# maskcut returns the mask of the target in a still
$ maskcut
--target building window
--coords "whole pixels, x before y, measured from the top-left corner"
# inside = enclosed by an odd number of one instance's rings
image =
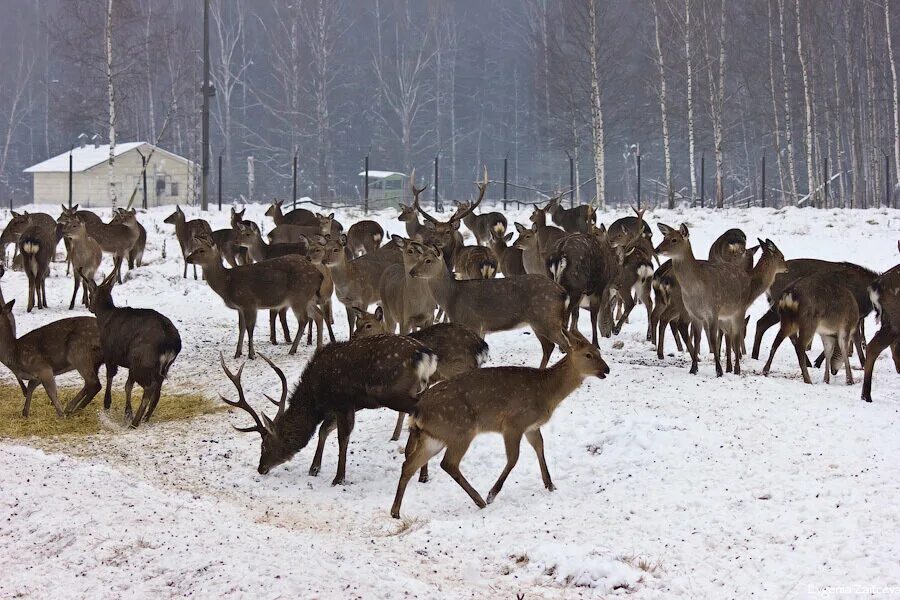
[[[178,182],[174,181],[170,183],[170,196],[175,197],[179,195],[179,187]]]
[[[164,195],[166,186],[166,181],[164,176],[158,176],[156,180],[156,193],[157,197]]]
[[[385,189],[390,190],[397,190],[401,189],[402,183],[400,179],[385,179]]]

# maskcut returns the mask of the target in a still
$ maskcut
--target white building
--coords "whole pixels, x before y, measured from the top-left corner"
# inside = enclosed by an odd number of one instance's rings
[[[143,141],[115,144],[114,179],[118,204],[125,207],[134,192],[134,206],[141,206],[143,201],[142,161],[141,154],[150,159],[146,169],[147,197],[148,207],[171,204],[189,204],[191,183],[196,164],[189,160]],[[109,145],[86,145],[60,154],[28,168],[24,172],[33,174],[33,202],[45,204],[69,204],[69,182],[70,154],[72,165],[72,203],[85,208],[109,205]]]

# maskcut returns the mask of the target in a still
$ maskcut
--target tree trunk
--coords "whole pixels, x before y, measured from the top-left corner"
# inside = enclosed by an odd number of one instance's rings
[[[780,136],[781,129],[779,121],[779,109],[776,92],[775,74],[774,67],[774,46],[772,30],[772,0],[767,0],[767,23],[769,66],[770,86],[774,120],[774,133],[775,153],[777,162],[779,181],[779,188],[782,195],[782,204],[784,204],[783,199],[785,187],[784,167],[781,152],[781,143]]]
[[[698,193],[695,152],[694,112],[693,89],[693,65],[691,51],[691,0],[685,0],[685,23],[684,36],[687,78],[687,118],[691,191],[691,205],[696,200]]]
[[[115,122],[116,114],[112,66],[113,57],[112,48],[112,22],[113,0],[108,0],[105,34],[106,50],[106,68],[108,99],[109,148],[108,171],[108,198],[113,209],[117,208],[117,197],[114,177],[115,171],[114,167],[116,136]]]
[[[601,98],[599,61],[598,56],[598,41],[596,17],[596,0],[589,0],[590,57],[591,69],[591,116],[592,152],[595,174],[595,187],[598,206],[602,209],[606,207],[605,188],[605,161],[603,116]]]
[[[657,5],[654,0],[653,4],[655,31],[655,39],[657,54],[657,63],[660,82],[659,97],[660,103],[664,153],[665,175],[668,208],[672,210],[675,206],[674,189],[672,170],[667,107],[665,67],[660,35],[659,18]]]
[[[889,7],[892,0],[884,0],[884,13],[887,47],[887,51],[892,77],[892,99],[893,115],[894,137],[895,180],[896,184],[900,186],[900,107],[898,107],[898,80],[897,69],[892,46],[890,16]]]
[[[790,189],[793,203],[796,204],[798,199],[797,182],[794,153],[793,138],[793,128],[792,115],[790,103],[790,87],[787,69],[787,59],[785,33],[784,10],[784,4],[785,0],[778,0],[780,41],[783,90],[783,97],[785,109],[785,138],[788,154],[787,158],[790,181]]]
[[[801,22],[802,18],[800,0],[795,0],[795,12],[797,23],[797,49],[801,67],[804,90],[806,133],[807,180],[808,186],[808,203],[813,206],[818,206],[815,179],[815,171],[812,106],[812,93],[810,87],[809,69],[807,63],[807,59],[804,51],[801,30]]]

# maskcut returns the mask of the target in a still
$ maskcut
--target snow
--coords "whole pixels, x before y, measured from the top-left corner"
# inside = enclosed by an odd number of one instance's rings
[[[224,597],[427,598],[540,597],[729,598],[816,597],[845,587],[897,585],[900,578],[900,462],[900,380],[886,351],[876,365],[872,405],[859,401],[862,372],[853,358],[855,385],[847,388],[841,375],[826,387],[818,370],[812,386],[803,384],[792,348],[783,344],[768,378],[761,375],[763,361],[745,360],[745,374],[718,379],[705,355],[698,376],[689,376],[687,355],[675,353],[660,361],[644,338],[646,315],[639,306],[619,337],[600,341],[611,374],[605,380],[591,379],[561,405],[543,431],[548,462],[557,491],[545,491],[532,450],[524,444],[520,460],[496,501],[481,511],[433,460],[431,481],[408,486],[400,521],[388,515],[403,458],[403,442],[388,442],[396,415],[385,410],[360,412],[351,441],[345,486],[330,486],[337,459],[336,435],[329,440],[319,477],[307,476],[312,447],[264,477],[258,474],[259,436],[235,432],[229,425],[249,425],[241,410],[127,431],[114,426],[86,439],[0,440],[0,597]],[[163,208],[139,216],[149,233],[146,266],[130,273],[114,293],[119,304],[154,307],[171,318],[180,330],[185,347],[171,369],[168,389],[234,395],[217,365],[218,351],[233,355],[237,318],[202,281],[181,278],[182,264],[172,227],[161,222],[172,210]],[[900,210],[690,210],[649,213],[650,224],[688,222],[694,248],[702,255],[719,232],[736,225],[752,239],[770,237],[788,258],[809,256],[857,262],[879,271],[897,264]],[[477,437],[461,466],[467,478],[484,494],[506,462],[500,436]],[[541,355],[535,337],[522,330],[489,335],[490,365],[537,365]],[[58,262],[47,285],[51,308],[30,314],[16,310],[19,334],[65,315],[72,283]],[[249,402],[272,413],[262,394],[278,395],[278,381],[267,364],[248,362],[243,379]],[[269,346],[264,318],[256,331],[256,343],[295,381],[313,350],[302,343],[298,356],[287,356],[287,345]],[[25,274],[8,270],[1,283],[6,298],[25,299]],[[394,210],[373,215],[389,233],[403,233]],[[252,205],[246,215],[270,229],[264,206]],[[335,335],[348,337],[343,310],[336,302]],[[228,225],[228,208],[208,215],[214,228]],[[752,307],[750,332],[766,306],[762,298]],[[337,212],[345,227],[363,214],[345,210]],[[511,221],[528,222],[525,210],[508,212]],[[764,359],[775,333],[772,328],[763,340]],[[607,224],[629,211],[598,215]],[[878,328],[871,315],[865,327],[870,337]]]
[[[82,172],[109,160],[109,144],[96,145],[89,145],[74,148],[71,152],[73,172]],[[29,173],[60,172],[68,172],[70,151],[67,151],[27,168],[22,172]],[[141,147],[147,146],[145,157],[154,147],[147,142],[137,142],[117,143],[114,150],[116,157]],[[157,147],[156,152],[183,161],[188,160]]]
[[[393,176],[398,175],[405,177],[406,175],[403,173],[391,171],[369,170],[368,173],[370,179],[382,179]],[[365,170],[359,173],[359,177],[364,177],[366,174]]]

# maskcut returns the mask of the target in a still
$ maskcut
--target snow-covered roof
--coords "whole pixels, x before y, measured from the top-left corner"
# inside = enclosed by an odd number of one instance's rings
[[[407,176],[404,173],[391,171],[369,170],[368,173],[370,179],[383,179],[392,176],[398,175],[403,177]],[[359,173],[359,177],[364,177],[366,174],[365,170]]]
[[[89,145],[74,148],[71,152],[73,161],[72,172],[83,172],[104,162],[109,159],[109,144],[102,144],[97,146]],[[69,150],[60,154],[25,169],[24,173],[63,172],[69,172]],[[119,156],[142,146],[147,146],[148,150],[144,152],[145,157],[154,146],[145,142],[129,142],[125,143],[116,143],[114,155]],[[175,159],[187,162],[187,159],[157,147],[155,151]]]

